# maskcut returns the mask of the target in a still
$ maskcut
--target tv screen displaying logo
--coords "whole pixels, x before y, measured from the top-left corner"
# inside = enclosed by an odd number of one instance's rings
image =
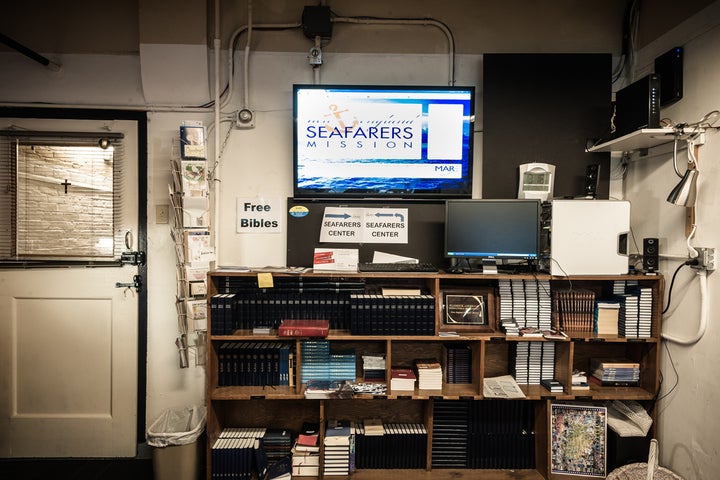
[[[407,197],[469,197],[472,192],[472,159],[474,95],[474,87],[329,86],[325,85],[294,85],[294,196],[299,197],[318,196]]]

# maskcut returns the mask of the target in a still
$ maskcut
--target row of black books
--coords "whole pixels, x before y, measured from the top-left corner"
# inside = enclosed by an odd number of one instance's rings
[[[467,384],[472,383],[472,350],[470,346],[466,344],[447,344],[443,346],[445,353],[445,379],[448,384]]]
[[[291,471],[290,450],[289,443],[292,437],[292,431],[281,429],[251,428],[238,427],[224,429],[211,447],[212,479],[223,480],[249,480],[255,478],[279,479]]]
[[[366,421],[357,425],[355,431],[355,466],[359,469],[424,469],[426,465],[427,439],[427,428],[421,423],[380,423],[379,430],[371,430],[368,426]]]
[[[254,472],[267,472],[267,458],[262,458],[263,454],[260,440],[255,438],[227,438],[219,437],[211,448],[212,479],[252,480]]]
[[[273,291],[261,293],[257,292],[217,293],[210,298],[210,311],[211,331],[212,335],[230,335],[236,330],[251,330],[258,327],[276,329],[285,319],[326,319],[332,329],[349,329],[350,299],[348,292],[279,292]]]
[[[215,285],[217,293],[270,293],[274,292],[285,293],[335,292],[363,292],[366,286],[363,279],[341,279],[334,277],[304,277],[300,276],[284,277],[274,277],[272,286],[261,286],[256,276],[241,276],[231,275],[223,276],[214,276]]]
[[[503,400],[486,400],[481,401],[471,400],[434,400],[433,413],[432,468],[511,469],[535,468],[534,411],[531,402],[518,402]]]
[[[550,329],[552,320],[552,306],[550,282],[546,280],[530,279],[511,279],[498,281],[498,290],[500,298],[500,321],[513,319],[521,327],[533,327],[541,329]]]
[[[223,342],[218,348],[218,386],[289,386],[294,384],[294,344],[290,342]]]
[[[385,295],[368,293],[366,294],[349,294],[350,316],[349,321],[351,333],[359,335],[435,335],[435,297],[429,294],[411,295]]]

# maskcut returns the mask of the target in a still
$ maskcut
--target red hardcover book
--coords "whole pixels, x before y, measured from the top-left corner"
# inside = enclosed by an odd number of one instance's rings
[[[329,330],[329,320],[299,319],[289,319],[287,320],[283,320],[278,328],[278,336],[283,337],[327,337]]]

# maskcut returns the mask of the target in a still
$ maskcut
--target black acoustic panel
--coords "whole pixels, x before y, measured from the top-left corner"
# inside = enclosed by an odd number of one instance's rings
[[[600,164],[597,198],[609,198],[609,152],[585,153],[586,141],[609,134],[611,95],[611,54],[485,54],[483,70],[483,153],[482,198],[516,198],[519,178],[518,166],[523,163],[540,162],[556,165],[554,197],[576,197],[584,194],[586,165]]]
[[[287,250],[286,261],[288,266],[312,267],[313,263],[313,253],[315,248],[358,248],[360,262],[371,262],[375,250],[398,255],[417,258],[422,262],[429,262],[440,268],[444,268],[447,262],[444,256],[445,201],[421,201],[415,202],[379,200],[299,199],[289,198],[287,220]],[[341,207],[344,206],[359,208],[408,208],[408,242],[404,244],[382,243],[337,243],[319,242],[323,215],[326,207]],[[307,207],[307,214],[303,216],[290,215],[290,210],[294,207]]]

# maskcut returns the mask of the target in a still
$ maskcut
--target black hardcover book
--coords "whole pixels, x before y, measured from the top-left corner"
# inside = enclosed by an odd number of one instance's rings
[[[292,460],[290,456],[284,456],[275,461],[268,466],[267,471],[267,480],[271,480],[281,478],[286,475],[288,479],[292,473]]]

